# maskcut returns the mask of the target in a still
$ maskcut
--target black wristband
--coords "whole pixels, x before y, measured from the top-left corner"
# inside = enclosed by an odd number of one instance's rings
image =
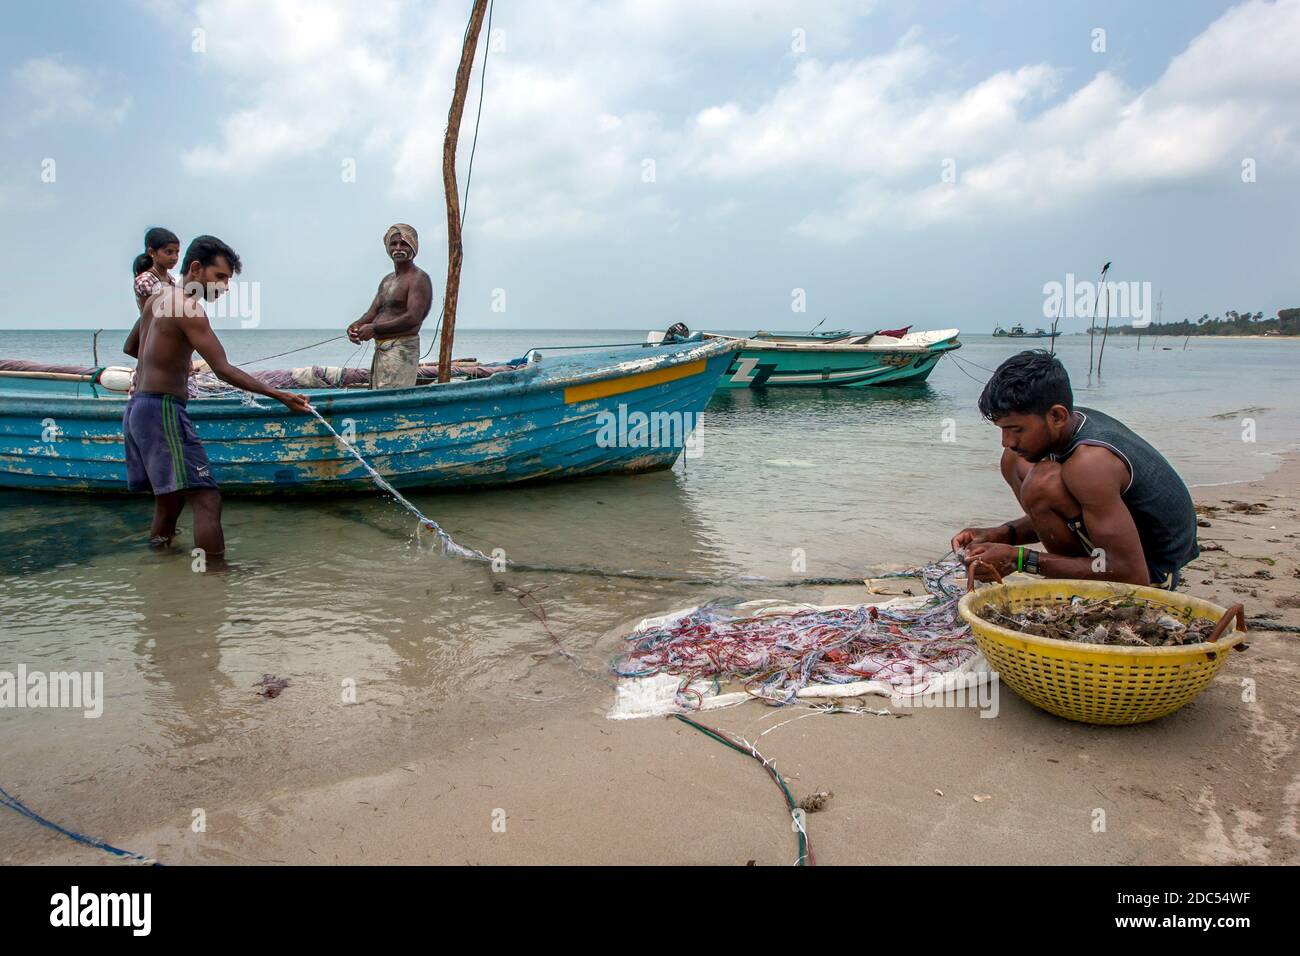
[[[1003,524],[1008,530],[1010,539],[1008,544],[1013,545],[1018,544],[1018,534],[1014,524],[1015,523],[1010,521]]]

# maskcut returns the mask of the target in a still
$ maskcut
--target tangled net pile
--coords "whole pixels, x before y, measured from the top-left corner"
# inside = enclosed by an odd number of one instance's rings
[[[922,607],[905,609],[869,605],[821,610],[817,609],[739,617],[723,605],[707,604],[662,626],[637,631],[627,637],[633,648],[615,661],[612,669],[619,677],[636,678],[664,673],[680,677],[678,703],[699,708],[704,696],[690,686],[695,682],[743,681],[747,693],[778,705],[790,703],[801,689],[812,684],[842,684],[866,680],[882,681],[901,691],[928,678],[959,667],[977,653],[969,627],[962,622],[956,609],[962,589],[948,578],[963,567],[953,560],[887,576],[920,578],[933,599]]]

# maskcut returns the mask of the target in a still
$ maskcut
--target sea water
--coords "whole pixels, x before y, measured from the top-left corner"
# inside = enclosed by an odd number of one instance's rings
[[[818,593],[729,585],[707,588],[660,582],[530,573],[498,575],[481,565],[445,558],[407,512],[382,495],[298,500],[226,500],[224,514],[230,570],[197,572],[186,515],[175,549],[157,554],[145,545],[152,505],[147,497],[102,499],[0,491],[0,670],[102,674],[101,716],[59,707],[0,710],[5,756],[0,784],[50,816],[107,834],[187,822],[192,809],[251,799],[273,788],[302,787],[384,769],[427,752],[448,726],[478,733],[495,721],[533,718],[545,701],[566,700],[602,713],[611,692],[555,652],[556,639],[598,676],[636,620],[713,598],[815,598]],[[1030,342],[963,335],[964,348],[938,366],[926,385],[903,388],[723,391],[713,397],[697,453],[667,472],[454,494],[410,493],[411,501],[466,546],[516,562],[678,572],[713,578],[749,573],[779,578],[854,576],[875,565],[912,565],[944,554],[955,530],[1017,516],[997,469],[1000,437],[974,406],[987,370]],[[1300,447],[1299,342],[1267,340],[1156,339],[1115,338],[1107,342],[1102,376],[1088,376],[1089,338],[1068,335],[1055,346],[1073,377],[1077,402],[1111,413],[1154,443],[1193,485],[1251,479],[1271,470],[1279,452]],[[574,344],[639,343],[643,331],[461,330],[455,354],[491,362]],[[0,356],[91,365],[91,332],[0,332]],[[326,339],[331,330],[221,330],[232,360],[245,362]],[[0,814],[0,859],[34,859],[51,847],[49,833],[6,811]],[[369,353],[338,340],[252,367],[367,363]],[[99,364],[124,364],[118,329],[100,335]],[[290,680],[274,701],[259,696],[255,684],[266,673]],[[545,609],[546,627],[527,609],[527,590]]]

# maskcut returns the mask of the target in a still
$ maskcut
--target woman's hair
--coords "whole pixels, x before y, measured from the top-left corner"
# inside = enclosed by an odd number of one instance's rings
[[[169,244],[179,244],[179,238],[171,231],[162,227],[152,227],[144,234],[144,246],[146,251],[138,255],[133,262],[133,276],[137,276],[153,267],[153,259],[148,250],[157,250]]]

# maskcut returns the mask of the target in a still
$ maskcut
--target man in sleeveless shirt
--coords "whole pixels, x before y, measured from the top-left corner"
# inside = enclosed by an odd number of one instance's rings
[[[1162,454],[1122,423],[1094,409],[1075,406],[1068,375],[1059,360],[1042,349],[1018,353],[999,366],[979,397],[980,412],[1002,432],[1001,471],[1025,514],[994,528],[966,528],[952,538],[952,548],[983,578],[992,577],[987,564],[1003,575],[1019,570],[1054,578],[1096,579],[1175,588],[1182,567],[1198,556],[1195,507],[1185,484]],[[1036,542],[1042,551],[1027,547]]]

